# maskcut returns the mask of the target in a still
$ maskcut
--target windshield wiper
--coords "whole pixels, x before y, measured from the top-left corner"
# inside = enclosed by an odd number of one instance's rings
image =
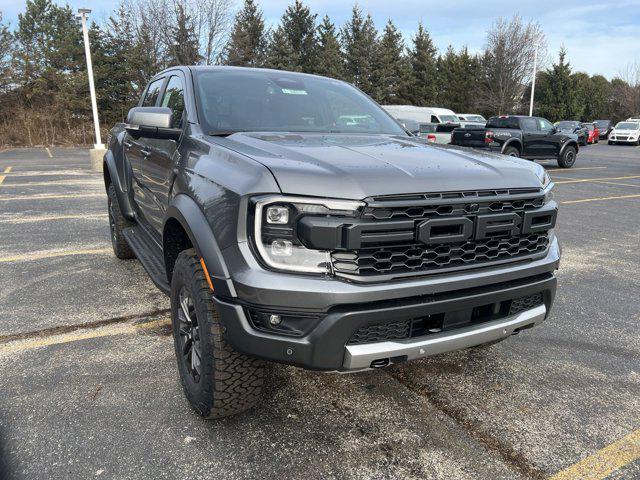
[[[229,136],[236,133],[243,132],[239,130],[237,131],[217,131],[208,133],[209,136],[217,136],[224,137]]]

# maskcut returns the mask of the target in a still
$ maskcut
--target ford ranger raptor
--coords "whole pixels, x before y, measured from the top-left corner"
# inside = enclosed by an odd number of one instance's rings
[[[230,67],[175,67],[157,74],[148,84],[138,104],[110,133],[103,168],[113,249],[118,259],[138,258],[157,287],[169,295],[178,372],[188,401],[202,417],[217,418],[242,412],[260,401],[266,362],[277,362],[315,370],[346,372],[380,368],[436,354],[495,343],[546,320],[554,299],[560,250],[554,231],[557,213],[552,182],[542,166],[517,158],[447,146],[437,146],[410,135],[376,103],[352,85],[331,78],[273,70]]]

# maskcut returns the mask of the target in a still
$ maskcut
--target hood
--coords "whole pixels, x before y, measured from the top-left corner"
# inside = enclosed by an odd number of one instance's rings
[[[361,199],[371,196],[410,193],[537,187],[541,185],[532,162],[510,157],[449,146],[435,146],[418,139],[380,135],[245,133],[237,133],[223,139],[211,139],[222,143],[226,147],[248,156],[266,166],[273,174],[283,193],[313,196],[352,199]]]

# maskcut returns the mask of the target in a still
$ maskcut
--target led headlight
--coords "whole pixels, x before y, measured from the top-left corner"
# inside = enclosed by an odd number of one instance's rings
[[[251,229],[254,244],[261,260],[270,268],[295,272],[314,273],[331,273],[331,264],[330,251],[307,248],[297,236],[297,223],[303,217],[308,215],[319,216],[333,216],[354,217],[363,203],[355,201],[320,199],[301,197],[291,197],[276,195],[270,195],[254,198],[254,206],[253,225]]]

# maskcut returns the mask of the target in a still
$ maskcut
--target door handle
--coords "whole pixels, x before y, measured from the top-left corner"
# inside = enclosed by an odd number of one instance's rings
[[[141,149],[141,152],[144,158],[149,157],[147,156],[151,155],[151,151],[146,149]]]

